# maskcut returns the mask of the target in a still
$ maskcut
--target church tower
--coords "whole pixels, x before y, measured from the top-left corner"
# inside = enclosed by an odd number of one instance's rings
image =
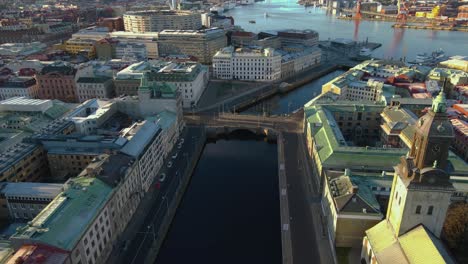
[[[431,108],[428,113],[419,119],[416,125],[412,146],[407,156],[400,159],[400,163],[396,166],[388,208],[387,219],[393,228],[395,235],[400,236],[421,223],[436,236],[439,237],[442,229],[452,193],[454,189],[450,182],[448,157],[449,147],[453,138],[453,130],[452,125],[447,116],[445,95],[442,91],[434,100]]]

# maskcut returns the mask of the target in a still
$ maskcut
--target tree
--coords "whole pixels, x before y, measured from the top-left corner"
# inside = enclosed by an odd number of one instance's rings
[[[467,263],[468,259],[468,253],[466,249],[468,248],[468,203],[464,202],[457,202],[459,203],[454,203],[449,207],[443,229],[443,233],[442,237],[447,244],[452,250],[452,251],[460,263]]]

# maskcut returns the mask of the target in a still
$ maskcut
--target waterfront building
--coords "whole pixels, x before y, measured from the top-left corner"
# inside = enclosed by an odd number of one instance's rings
[[[365,263],[416,263],[420,262],[443,263],[455,263],[440,240],[440,236],[452,195],[455,190],[453,185],[450,181],[449,171],[449,147],[453,138],[453,129],[446,112],[447,107],[444,94],[440,93],[435,99],[429,112],[417,121],[418,125],[415,132],[412,146],[408,154],[400,158],[400,163],[396,166],[386,218],[375,226],[366,231],[366,235],[363,240],[363,246],[361,254],[361,261]]]
[[[157,32],[165,30],[196,30],[201,28],[201,14],[199,13],[188,11],[164,10],[149,10],[145,11],[128,11],[123,16],[125,31],[141,33],[144,32]]]
[[[42,51],[47,47],[46,44],[39,42],[32,42],[30,43],[5,43],[0,45],[0,56],[2,56],[16,58],[19,56],[26,56],[38,53]]]
[[[96,77],[81,77],[76,81],[77,85],[77,89],[78,99],[80,103],[81,103],[94,98],[101,99],[109,99],[114,97],[114,90],[113,79],[110,77],[98,76]]]
[[[235,49],[231,46],[218,51],[213,58],[213,77],[220,79],[237,80],[270,82],[279,79],[281,76],[281,55],[273,49],[269,48],[256,50],[243,48]]]
[[[443,61],[439,63],[440,66],[453,69],[460,70],[467,72],[468,72],[468,57],[464,56],[454,56],[449,59],[450,60]]]
[[[468,72],[460,70],[451,69],[447,68],[433,68],[427,76],[427,81],[433,81],[437,82],[438,87],[442,87],[447,94],[447,98],[453,98],[456,93],[456,86],[468,85]]]
[[[227,39],[224,30],[217,28],[209,28],[211,29],[195,30],[164,30],[159,33],[158,41],[159,53],[160,56],[164,56],[182,54],[188,55],[193,57],[202,64],[210,64],[214,55],[221,49],[227,46]]]
[[[468,161],[468,126],[467,121],[456,118],[454,118],[450,119],[454,129],[454,140],[452,144],[452,146],[460,157],[466,161]]]
[[[190,62],[176,63],[168,62],[162,64],[159,70],[153,70],[148,72],[147,77],[149,82],[160,82],[173,83],[181,93],[182,99],[182,106],[185,108],[190,108],[196,106],[207,85],[209,79],[207,67],[195,62]]]
[[[146,48],[147,56],[150,59],[155,59],[159,57],[157,38],[158,38],[158,32],[144,32],[140,33],[121,31],[117,31],[115,32],[111,32],[110,35],[113,39],[117,40],[123,43],[139,43],[144,44]]]
[[[146,60],[147,58],[147,52],[146,47],[144,44],[140,43],[126,42],[127,43],[121,42],[116,45],[115,50],[115,58],[133,61],[139,61]]]
[[[31,221],[24,226],[17,229],[17,231],[10,239],[14,247],[18,248],[25,244],[29,244],[51,246],[63,250],[67,256],[67,263],[101,263],[107,258],[112,246],[112,225],[111,227],[112,214],[109,201],[113,195],[113,189],[108,185],[99,179],[91,177],[77,177],[67,181],[64,186],[64,191],[57,195],[48,206]]]
[[[386,105],[365,101],[348,101],[338,100],[336,95],[328,93],[317,98],[306,104],[304,109],[307,150],[314,164],[314,173],[317,177],[322,178],[325,170],[339,170],[350,169],[356,173],[367,172],[381,173],[383,171],[393,171],[394,164],[398,163],[399,157],[406,154],[407,148],[393,148],[383,147],[381,140],[382,119],[381,114]],[[465,162],[451,152],[448,159],[454,175],[468,175]]]
[[[277,35],[279,38],[282,46],[295,45],[300,45],[308,47],[314,47],[318,46],[318,42],[319,36],[318,32],[317,32],[313,30],[301,30],[290,29],[286,30],[278,31]]]
[[[319,48],[315,47],[304,48],[304,46],[288,46],[282,48],[284,49],[277,51],[282,55],[281,70],[281,78],[286,78],[291,77],[311,67],[320,65],[321,59],[321,51]]]
[[[67,102],[73,103],[78,101],[76,90],[75,76],[76,70],[72,65],[66,62],[58,61],[44,67],[35,77],[37,81],[38,87],[38,97],[41,99],[57,99],[62,101]]]
[[[10,77],[9,79],[0,85],[0,100],[4,100],[13,97],[38,98],[38,88],[36,84],[36,80],[32,77]]]
[[[31,220],[45,208],[62,190],[62,184],[26,182],[2,182],[0,185],[0,203],[2,206],[0,209],[0,217],[5,220],[11,219],[12,220]]]
[[[231,45],[235,47],[239,47],[250,46],[254,45],[255,42],[258,38],[257,34],[250,32],[240,31],[236,31],[231,34]]]

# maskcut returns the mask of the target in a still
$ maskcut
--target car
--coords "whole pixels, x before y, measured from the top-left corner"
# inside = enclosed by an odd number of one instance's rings
[[[178,152],[176,152],[173,156],[172,154],[172,159],[176,159],[178,155]]]
[[[161,173],[163,174],[160,174],[159,179],[160,182],[164,182],[165,178],[166,178],[166,174],[165,173]]]
[[[181,138],[180,140],[180,144],[183,144],[184,142],[184,138]]]
[[[180,144],[176,147],[179,149],[183,148],[182,147],[182,144]]]
[[[121,247],[122,251],[127,251],[130,244],[130,240],[126,240],[122,243]]]
[[[168,168],[171,168],[172,166],[172,161],[169,161],[167,165]]]

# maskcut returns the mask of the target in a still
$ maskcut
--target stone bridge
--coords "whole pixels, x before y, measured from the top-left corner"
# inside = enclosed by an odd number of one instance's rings
[[[302,113],[296,113],[292,115],[284,116],[269,116],[226,113],[198,113],[200,114],[186,115],[184,119],[187,125],[201,125],[205,126],[208,137],[216,137],[229,134],[237,130],[246,130],[258,135],[264,135],[270,140],[276,139],[278,132],[302,132]]]

